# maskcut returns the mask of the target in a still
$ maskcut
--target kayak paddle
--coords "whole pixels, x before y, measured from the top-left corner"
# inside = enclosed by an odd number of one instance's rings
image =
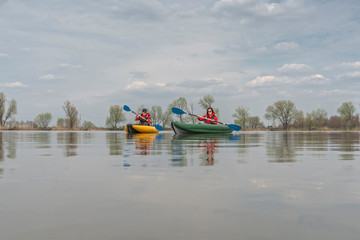
[[[197,115],[190,113],[188,113],[178,108],[172,108],[172,112],[179,115],[185,114],[189,114],[188,115],[197,117]],[[231,129],[235,131],[240,131],[242,127],[234,124],[227,124],[222,122],[216,121],[216,122],[221,124],[226,125]],[[203,119],[210,120],[212,119],[205,118]]]
[[[125,111],[135,113],[133,114],[137,114],[137,113],[131,110],[130,107],[129,107],[126,105],[124,105],[123,108]],[[163,127],[159,125],[155,124],[154,123],[154,127],[159,131],[162,131],[163,129]],[[138,116],[140,117],[148,122],[145,118],[140,115]]]

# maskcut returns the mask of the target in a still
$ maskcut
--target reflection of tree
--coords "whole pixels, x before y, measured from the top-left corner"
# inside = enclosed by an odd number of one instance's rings
[[[10,159],[12,159],[16,158],[17,142],[18,138],[19,140],[19,136],[18,132],[11,132],[11,133],[4,135],[7,136],[5,141],[7,142],[7,146],[6,147],[7,153],[6,157]]]
[[[77,154],[77,153],[78,135],[80,133],[74,132],[59,132],[57,135],[57,140],[59,145],[62,146],[63,143],[64,145],[64,156],[69,157],[78,155]]]
[[[237,135],[233,135],[233,142],[237,141],[238,143],[236,147],[237,147],[237,151],[239,152],[239,158],[238,162],[240,163],[244,163],[246,158],[245,158],[242,156],[247,154],[249,149],[259,145],[261,138],[263,135],[264,134],[256,133],[246,133],[248,134]]]
[[[3,134],[4,133],[0,132],[0,161],[3,161],[4,160],[4,156],[3,143]]]
[[[327,141],[328,133],[326,132],[308,132],[304,133],[300,133],[299,135],[303,136],[303,146],[306,147],[306,150],[311,151],[328,151]]]
[[[39,132],[38,134],[37,132],[35,136],[37,137],[38,148],[51,148],[51,136],[50,132]]]
[[[19,135],[17,132],[5,133],[0,132],[0,161],[6,160],[5,159],[5,152],[7,152],[7,153],[6,157],[11,159],[16,158],[16,154],[17,146],[16,142],[19,137]]]
[[[269,137],[266,147],[267,151],[267,156],[270,157],[269,163],[270,162],[293,162],[295,161],[296,149],[297,142],[296,141],[302,140],[295,137],[291,133],[285,132],[279,132],[277,133],[272,133],[268,135]]]
[[[110,133],[106,133],[106,141],[109,148],[109,155],[122,155],[123,153],[123,145],[124,143],[123,136],[121,133],[115,132],[108,132]]]
[[[330,141],[331,145],[336,145],[335,150],[343,153],[340,154],[342,160],[355,160],[355,154],[359,152],[360,150],[359,146],[360,140],[360,133],[358,132],[337,132],[339,133],[334,133],[330,135]]]

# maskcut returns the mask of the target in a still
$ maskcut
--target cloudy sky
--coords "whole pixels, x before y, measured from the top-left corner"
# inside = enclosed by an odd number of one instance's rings
[[[351,101],[360,113],[360,2],[356,0],[115,0],[0,0],[0,92],[4,93],[8,100],[14,98],[18,104],[17,120],[33,120],[38,113],[52,112],[54,125],[58,117],[64,117],[62,106],[67,99],[75,104],[83,120],[91,121],[99,126],[104,126],[111,105],[127,105],[135,110],[142,104],[148,107],[155,105],[165,107],[179,97],[184,97],[195,106],[196,115],[203,112],[198,105],[199,99],[206,95],[212,95],[215,100],[214,107],[220,108],[221,121],[232,122],[232,115],[239,106],[248,107],[251,115],[258,116],[266,123],[263,117],[267,107],[279,100],[291,100],[305,113],[321,108],[326,110],[330,116],[335,114],[338,107],[344,102]],[[132,113],[127,113],[128,119],[133,119]]]

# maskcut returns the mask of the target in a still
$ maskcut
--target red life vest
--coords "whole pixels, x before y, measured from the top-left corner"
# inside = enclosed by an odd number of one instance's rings
[[[208,115],[207,114],[200,118],[197,118],[201,121],[203,121],[208,124],[212,124],[217,125],[217,117],[215,116],[215,112],[213,112],[210,116]],[[212,119],[216,122],[211,122],[210,118],[211,119]]]
[[[141,114],[141,118],[140,116],[136,117],[136,119],[135,120],[140,122],[141,125],[150,125],[151,120],[150,115],[149,113],[144,114],[146,115]]]

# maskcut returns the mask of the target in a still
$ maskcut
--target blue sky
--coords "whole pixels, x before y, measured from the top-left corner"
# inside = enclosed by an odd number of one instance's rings
[[[282,1],[258,0],[128,0],[0,0],[0,90],[10,99],[14,98],[18,104],[17,120],[33,120],[37,114],[47,112],[53,113],[53,125],[58,117],[64,117],[62,106],[67,99],[75,104],[83,120],[91,121],[99,126],[104,126],[111,105],[129,105],[133,110],[142,104],[146,106],[159,105],[165,108],[177,98],[184,97],[195,106],[195,114],[203,113],[198,104],[199,99],[206,95],[212,95],[215,99],[214,107],[220,108],[220,121],[233,122],[232,115],[239,106],[248,107],[251,115],[258,116],[266,123],[264,116],[266,108],[279,100],[291,100],[305,113],[321,108],[326,110],[330,116],[335,114],[338,107],[344,102],[351,101],[360,113],[360,5],[358,0],[286,0]],[[133,119],[132,114],[127,114],[128,120]]]

